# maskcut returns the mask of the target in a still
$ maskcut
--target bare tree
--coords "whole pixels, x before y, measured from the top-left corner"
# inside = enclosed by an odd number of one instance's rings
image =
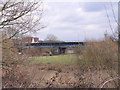
[[[3,1],[4,0],[0,1],[0,32],[2,32],[2,52],[3,50],[2,59],[2,64],[4,71],[8,70],[7,71],[7,74],[5,71],[5,75],[4,73],[2,82],[3,86],[1,87],[10,87],[8,86],[15,87],[27,87],[28,83],[31,83],[28,80],[24,82],[20,79],[23,79],[19,76],[21,75],[19,70],[17,69],[17,65],[19,64],[23,64],[23,62],[25,62],[22,57],[18,55],[18,51],[15,46],[14,43],[14,39],[18,38],[17,39],[19,42],[20,40],[20,39],[24,34],[29,33],[35,32],[44,28],[44,25],[42,25],[42,16],[43,12],[42,1],[36,2],[26,2],[22,0],[15,1],[11,0],[7,0]],[[24,75],[22,71],[23,76],[23,78],[27,78],[26,73],[24,73]],[[18,76],[16,73],[18,70]],[[23,84],[26,82],[27,82],[27,84]]]
[[[48,34],[46,38],[45,37],[45,41],[52,41],[53,42],[54,41],[58,41],[58,39],[55,35],[51,34]]]
[[[108,13],[106,5],[104,5],[104,6],[106,13],[106,14],[108,21],[109,26],[112,33],[112,35],[110,37],[112,40],[117,41],[119,40],[119,29],[118,30],[116,29],[119,28],[119,27],[120,25],[116,17],[115,12],[113,5],[113,4],[114,3],[110,2],[111,9],[113,17],[114,20],[116,24],[117,24],[117,28],[116,28],[114,29],[111,22],[110,17]],[[119,6],[119,4],[117,5]],[[119,7],[118,8],[119,11]],[[119,15],[118,14],[118,16],[119,16]]]
[[[11,0],[8,0],[4,1],[0,1],[0,32],[2,32],[2,50],[4,54],[3,54],[6,58],[7,59],[11,59],[7,56],[14,58],[15,56],[14,54],[16,54],[18,53],[18,51],[15,46],[17,46],[14,44],[17,44],[15,39],[17,39],[17,40],[19,43],[23,41],[19,39],[25,34],[28,33],[35,32],[42,29],[43,28],[45,27],[42,24],[42,16],[43,12],[42,1],[36,2],[26,2],[22,0],[16,1]],[[12,55],[9,56],[9,51],[11,51],[13,54],[14,55],[10,56]],[[19,46],[21,45],[16,45]],[[6,50],[3,49],[8,49]]]
[[[14,44],[18,44],[15,42],[17,41],[12,39],[16,39],[19,43],[23,40],[20,40],[24,34],[28,33],[35,32],[42,29],[43,28],[45,27],[42,24],[42,14],[43,12],[42,1],[36,2],[26,2],[22,0],[16,1],[10,0],[6,0],[8,1],[0,1],[0,32],[2,32],[2,44],[3,44],[2,48],[5,49],[6,49],[10,50],[11,48],[13,53],[13,51],[15,52],[15,55],[18,51],[19,50],[14,50],[12,49],[15,49],[16,48]],[[9,53],[5,50],[5,51],[3,50],[4,56],[6,52],[7,53]],[[16,45],[19,46],[21,45]],[[11,39],[13,40],[10,40]],[[7,55],[8,57],[8,54]]]
[[[42,18],[43,9],[42,5],[42,1],[36,2],[26,2],[21,0],[19,1],[15,1],[8,0],[8,1],[4,2],[6,1],[0,1],[0,30],[3,34],[4,35],[3,37],[3,41],[7,39],[10,39],[16,36],[30,32],[34,32],[40,30],[45,27],[41,24],[42,21],[41,16]]]

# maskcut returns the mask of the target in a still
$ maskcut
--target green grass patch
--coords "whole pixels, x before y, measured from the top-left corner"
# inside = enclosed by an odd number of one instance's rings
[[[56,56],[44,56],[34,57],[30,57],[29,60],[36,62],[49,62],[62,63],[73,63],[77,62],[77,58],[76,55],[60,55]]]

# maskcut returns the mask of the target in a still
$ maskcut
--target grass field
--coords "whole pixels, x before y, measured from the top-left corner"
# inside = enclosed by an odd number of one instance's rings
[[[62,63],[73,63],[77,62],[77,58],[76,55],[59,55],[57,56],[42,56],[36,57],[32,57],[28,58],[32,61],[37,62],[49,62]]]

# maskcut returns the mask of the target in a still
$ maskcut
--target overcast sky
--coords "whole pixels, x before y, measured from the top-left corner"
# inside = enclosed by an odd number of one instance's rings
[[[33,35],[33,36],[37,36],[41,39],[44,40],[48,34],[53,34],[58,37],[59,40],[68,41],[83,41],[86,39],[101,39],[104,37],[104,33],[107,31],[110,35],[112,32],[109,25],[108,20],[104,6],[105,5],[107,9],[107,11],[109,15],[113,30],[117,30],[117,25],[113,17],[112,8],[110,2],[105,2],[107,3],[101,2],[46,2],[45,4],[44,2],[44,6],[43,23],[48,26],[44,29],[40,31]],[[117,1],[115,4],[115,2],[111,4],[113,4],[113,8],[117,19],[118,10]]]

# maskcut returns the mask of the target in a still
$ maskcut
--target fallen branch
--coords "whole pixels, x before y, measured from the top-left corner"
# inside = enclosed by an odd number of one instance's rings
[[[100,85],[100,89],[101,90],[101,88],[103,88],[105,84],[111,81],[115,80],[120,79],[120,77],[117,77],[110,79],[102,83],[104,84]]]

